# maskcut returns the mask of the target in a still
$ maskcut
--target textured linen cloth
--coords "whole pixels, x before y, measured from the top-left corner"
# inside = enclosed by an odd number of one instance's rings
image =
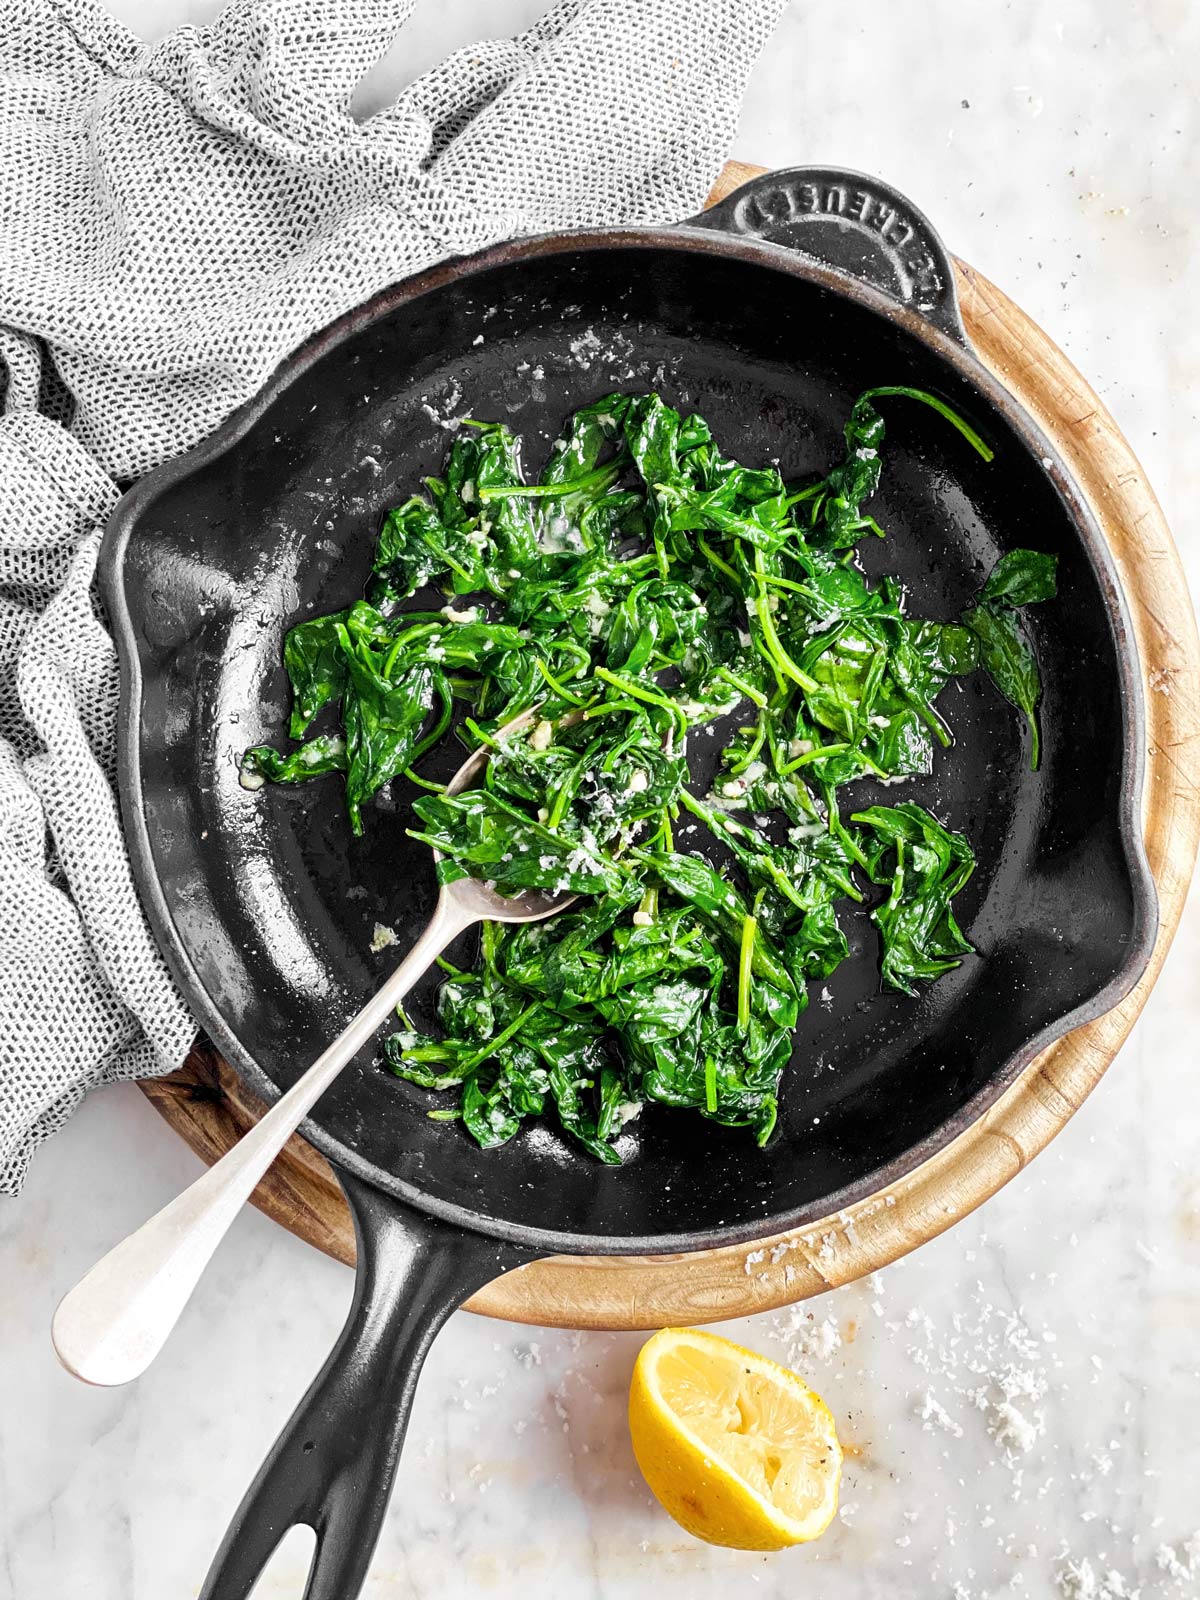
[[[728,150],[748,73],[787,0],[561,0],[528,32],[458,51],[374,117],[356,122],[348,108],[359,78],[400,38],[415,0],[235,0],[209,28],[187,27],[145,46],[92,0],[0,0],[0,1192],[16,1192],[35,1144],[61,1126],[91,1084],[167,1071],[181,1063],[196,1030],[145,925],[127,864],[112,781],[118,669],[92,586],[101,528],[124,483],[197,442],[260,386],[282,357],[311,333],[396,279],[514,234],[680,218],[698,209]]]

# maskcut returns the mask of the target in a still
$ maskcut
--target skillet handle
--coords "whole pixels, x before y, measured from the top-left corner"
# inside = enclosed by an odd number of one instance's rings
[[[809,166],[774,170],[750,180],[718,204],[684,224],[756,238],[810,256],[841,279],[872,286],[965,346],[967,341],[957,297],[952,258],[928,219],[903,195],[880,180],[847,169]]]
[[[421,1365],[434,1336],[451,1312],[478,1287],[533,1257],[502,1242],[471,1233],[413,1210],[339,1171],[355,1219],[358,1259],[355,1293],[348,1319],[329,1358],[288,1421],[243,1499],[210,1569],[200,1600],[245,1600],[283,1536],[296,1524],[315,1530],[318,1542],[303,1600],[354,1600],[364,1582],[385,1515]]]

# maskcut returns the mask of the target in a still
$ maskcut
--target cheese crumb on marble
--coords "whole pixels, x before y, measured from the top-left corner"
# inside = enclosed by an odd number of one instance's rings
[[[1129,1587],[1120,1573],[1114,1569],[1097,1570],[1086,1557],[1076,1562],[1068,1556],[1062,1560],[1055,1576],[1057,1586],[1064,1600],[1140,1600],[1141,1589]]]

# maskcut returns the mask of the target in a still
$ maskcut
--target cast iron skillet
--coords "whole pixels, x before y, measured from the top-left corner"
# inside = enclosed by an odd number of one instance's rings
[[[1137,822],[1143,737],[1134,650],[1112,566],[1097,528],[1052,446],[967,349],[947,254],[923,216],[887,186],[852,173],[804,168],[759,178],[686,225],[523,240],[444,265],[388,290],[314,339],[198,450],[143,479],[118,506],[104,543],[102,578],[123,664],[120,782],[136,880],[167,959],[197,1016],[253,1089],[270,1101],[309,1063],[387,971],[395,952],[369,949],[375,923],[394,928],[406,947],[429,912],[435,889],[428,854],[405,838],[406,794],[373,809],[363,841],[350,840],[335,780],[249,794],[238,785],[237,756],[248,744],[279,739],[286,714],[280,637],[294,619],[359,594],[381,513],[443,462],[446,418],[467,411],[508,421],[544,453],[567,411],[609,390],[657,387],[671,403],[701,410],[730,451],[749,463],[779,457],[786,477],[829,465],[854,394],[878,383],[932,388],[972,419],[997,452],[987,466],[927,408],[892,402],[884,486],[872,509],[892,537],[864,551],[869,569],[899,571],[920,614],[956,617],[1000,552],[1024,544],[1059,554],[1061,596],[1029,619],[1044,679],[1044,768],[1029,772],[1018,715],[978,676],[943,701],[960,742],[938,756],[935,776],[904,788],[973,840],[980,861],[961,914],[979,955],[913,1000],[879,992],[874,934],[861,914],[844,919],[855,951],[805,1015],[774,1141],[762,1152],[745,1133],[651,1108],[627,1130],[622,1168],[603,1168],[544,1125],[485,1155],[455,1125],[427,1120],[428,1096],[382,1072],[367,1052],[324,1099],[303,1131],[335,1164],[357,1222],[359,1269],[353,1309],[337,1345],[243,1501],[203,1591],[208,1600],[242,1600],[285,1530],[307,1522],[319,1536],[308,1600],[347,1600],[360,1589],[385,1510],[418,1370],[435,1330],[462,1299],[497,1273],[546,1253],[671,1253],[760,1238],[829,1213],[908,1172],[980,1116],[1047,1042],[1114,1005],[1144,970],[1157,915]]]

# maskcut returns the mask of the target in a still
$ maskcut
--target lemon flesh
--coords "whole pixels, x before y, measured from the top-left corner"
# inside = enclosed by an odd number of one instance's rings
[[[818,1537],[836,1513],[842,1458],[833,1418],[822,1400],[795,1373],[722,1337],[696,1330],[666,1329],[651,1337],[638,1356],[630,1389],[629,1420],[634,1453],[649,1487],[666,1510],[686,1531],[707,1542],[740,1549],[776,1550]]]

